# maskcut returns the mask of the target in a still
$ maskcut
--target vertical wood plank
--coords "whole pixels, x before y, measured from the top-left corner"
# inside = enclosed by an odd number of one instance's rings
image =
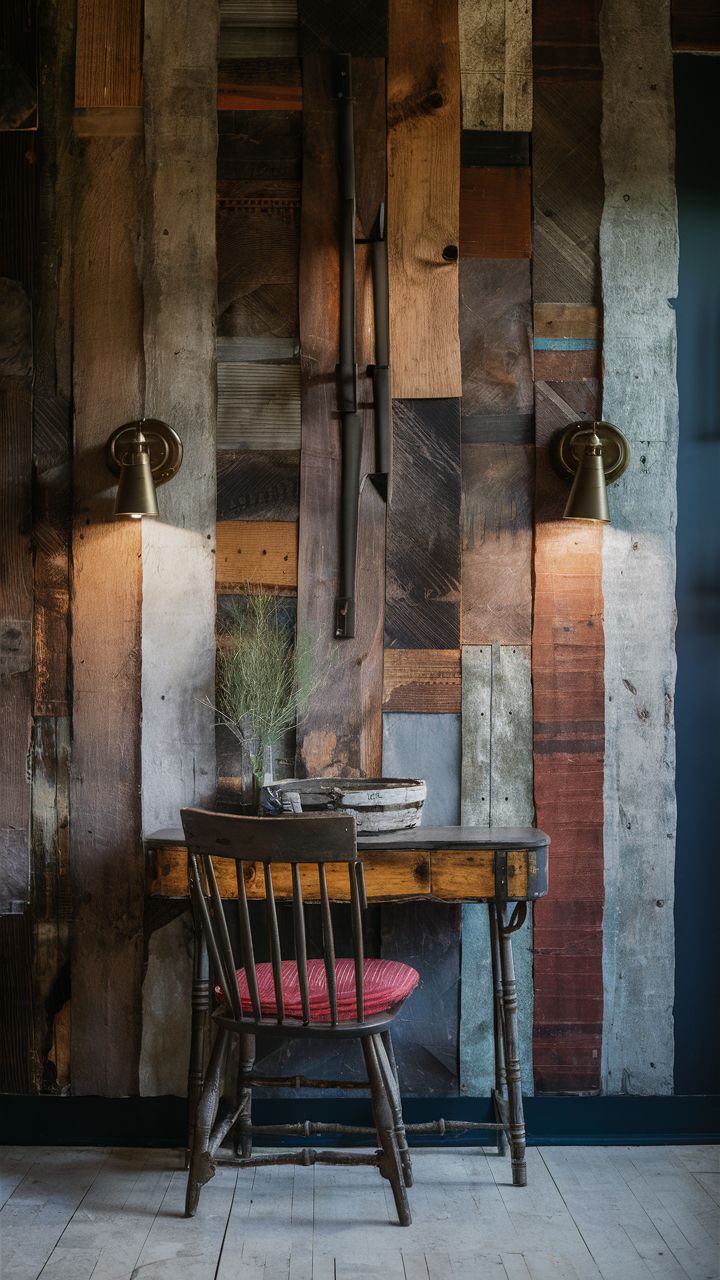
[[[455,1094],[458,1090],[458,1061],[460,946],[461,909],[456,905],[410,903],[381,906],[382,956],[413,964],[421,974],[421,987],[415,992],[412,1016],[398,1021],[392,1030],[402,1090],[422,1096]],[[449,714],[416,714],[386,713],[383,717],[383,773],[387,776],[421,777],[427,781],[428,795],[421,819],[426,826],[458,823],[460,816],[460,769],[461,735],[460,716]]]
[[[399,398],[460,396],[461,388],[458,331],[458,257],[443,258],[443,250],[450,246],[457,248],[459,236],[459,178],[460,112],[457,0],[433,0],[419,8],[412,0],[389,0],[388,123],[388,245],[390,284],[390,324],[393,394]]]
[[[142,100],[141,48],[142,44],[142,0],[79,0],[77,11],[77,38],[75,104],[78,108],[106,106],[139,106]]]
[[[300,279],[302,430],[298,572],[298,635],[310,637],[333,656],[331,671],[312,702],[298,734],[297,765],[300,775],[333,774],[352,776],[377,774],[381,760],[382,649],[385,540],[385,505],[373,486],[365,480],[360,497],[357,583],[356,637],[352,640],[334,641],[334,607],[339,569],[340,439],[336,407],[335,373],[339,333],[338,227],[335,145],[337,126],[329,63],[313,54],[304,59],[304,139]],[[361,370],[373,359],[368,259],[358,250],[358,365]],[[365,408],[363,418],[363,452],[361,476],[375,469],[372,414]],[[359,404],[373,402],[365,374],[360,376]],[[384,81],[384,62],[374,62],[376,80]],[[356,118],[361,121],[364,107],[356,92]],[[368,69],[363,92],[369,92],[372,79]],[[378,149],[375,163],[383,167],[383,149]]]
[[[530,640],[532,609],[532,556],[533,534],[532,511],[534,484],[532,446],[487,443],[463,445],[462,568],[462,641],[471,644],[502,643],[528,644]]]
[[[0,915],[0,1006],[3,1011],[3,1033],[0,1039],[0,1089],[5,1093],[30,1093],[32,1085],[30,1048],[32,1043],[32,925],[30,911],[26,909],[21,913]]]
[[[463,725],[461,822],[470,825],[499,825],[534,824],[530,646],[495,645],[463,647]],[[461,1093],[486,1096],[494,1085],[492,982],[488,917],[484,906],[463,906],[459,1056]],[[520,1041],[523,1091],[533,1093],[533,925],[530,918],[515,936],[513,945],[518,991]]]
[[[532,5],[529,0],[493,0],[480,6],[472,0],[460,0],[459,10],[463,129],[530,131],[532,127]]]
[[[31,835],[33,954],[32,972],[34,1039],[32,1062],[34,1090],[54,1092],[68,1082],[66,1056],[61,1043],[61,1013],[69,998],[70,986],[70,937],[72,912],[70,870],[70,761],[71,739],[69,718],[44,716],[36,719],[34,727],[32,770],[33,774]]]
[[[145,413],[169,421],[184,442],[183,466],[173,481],[159,491],[160,520],[143,522],[142,692],[143,714],[142,761],[142,814],[146,831],[174,821],[182,804],[209,803],[215,791],[214,715],[203,699],[213,697],[215,665],[215,321],[216,271],[214,226],[215,210],[216,96],[218,12],[215,0],[198,1],[180,15],[171,0],[146,0],[144,12],[145,140],[146,172],[144,218],[143,338],[145,361]]]
[[[492,649],[490,645],[464,645],[462,651],[462,740],[461,823],[471,825],[490,826],[490,764]]]
[[[30,745],[32,705],[32,551],[31,547],[32,395],[32,362],[30,302],[35,221],[35,156],[25,134],[0,132],[0,162],[4,173],[0,201],[0,276],[4,278],[0,296],[0,478],[3,495],[0,511],[0,541],[3,550],[0,572],[0,712],[4,728],[0,752],[0,857],[4,871],[0,895],[0,912],[20,911],[29,898],[29,849],[30,789],[27,764]],[[8,947],[16,935],[9,926]]]
[[[600,159],[601,86],[598,81],[536,81],[533,147],[533,298],[535,303],[598,303],[600,292],[598,241],[603,198],[603,180]]]
[[[460,640],[460,557],[459,536],[460,508],[460,400],[441,400],[393,401],[394,449],[394,487],[387,520],[386,597],[385,645],[389,648],[457,648]],[[417,518],[420,511],[432,512],[431,521]]]
[[[103,449],[111,428],[142,416],[142,302],[138,271],[141,225],[140,210],[143,158],[141,139],[93,139],[80,143],[78,199],[75,228],[74,295],[84,303],[75,309],[74,340],[75,459],[75,508],[73,534],[72,647],[73,677],[73,762],[71,800],[74,827],[72,881],[76,909],[72,969],[72,1042],[73,1088],[76,1093],[128,1094],[137,1092],[140,1028],[144,878],[140,842],[140,781],[141,530],[135,522],[111,522],[114,480],[104,466]]]
[[[674,116],[672,62],[669,34],[669,0],[658,6],[639,0],[624,4],[611,0],[601,12],[601,45],[604,65],[602,155],[606,197],[601,228],[604,345],[603,414],[627,433],[634,458],[626,475],[610,492],[613,527],[607,530],[603,546],[602,580],[607,619],[605,669],[608,708],[604,830],[606,914],[604,961],[608,1001],[603,1051],[603,1086],[610,1092],[669,1093],[673,1088],[674,930],[673,926],[675,805],[674,780],[674,589],[678,405],[676,375],[676,326],[672,301],[677,292],[678,236],[674,178]],[[640,969],[636,956],[647,958]]]

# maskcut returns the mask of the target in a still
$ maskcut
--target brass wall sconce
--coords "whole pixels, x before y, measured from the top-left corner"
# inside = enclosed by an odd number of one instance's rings
[[[607,487],[624,473],[630,463],[630,450],[626,438],[613,424],[602,422],[573,422],[553,437],[550,446],[550,458],[557,473],[572,485],[563,518],[606,523],[610,521],[607,493]]]
[[[157,419],[150,418],[124,424],[113,432],[106,445],[106,460],[109,470],[119,478],[114,514],[117,519],[158,518],[156,487],[172,479],[179,469],[182,461],[183,449],[179,436],[169,425]]]

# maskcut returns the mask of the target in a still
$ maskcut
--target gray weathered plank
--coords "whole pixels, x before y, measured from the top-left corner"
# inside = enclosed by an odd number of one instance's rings
[[[493,646],[463,646],[462,795],[461,821],[470,825],[531,825],[534,819],[532,741],[532,699],[529,646]],[[461,1093],[487,1096],[495,1078],[492,1042],[492,987],[489,928],[486,908],[467,906],[463,908],[460,1037],[459,1048]],[[533,1092],[532,1045],[533,1009],[532,954],[532,922],[531,917],[513,939],[519,1009],[519,1026],[523,1089],[528,1094]]]
[[[402,1090],[415,1095],[452,1094],[457,1092],[458,991],[460,959],[460,907],[420,903],[381,906],[382,955],[415,965],[421,974],[421,987],[414,993],[407,1017],[399,1020],[393,1029]],[[460,813],[460,717],[453,714],[383,714],[383,776],[419,777],[427,781],[428,795],[423,812],[422,826],[459,822]]]
[[[217,365],[217,448],[222,449],[251,450],[296,450],[300,448],[301,425],[300,402],[300,368],[298,364],[245,363],[224,361]]]
[[[215,322],[216,279],[214,173],[217,132],[216,100],[217,4],[212,0],[194,4],[184,23],[178,23],[176,7],[167,0],[146,0],[144,15],[145,204],[143,302],[143,333],[145,360],[145,412],[171,422],[184,442],[183,465],[175,479],[159,491],[160,520],[143,524],[142,697],[143,702],[142,797],[145,830],[176,816],[182,804],[209,803],[215,790],[214,714],[202,701],[213,694],[215,667]]]
[[[627,433],[635,455],[645,454],[647,467],[634,462],[610,493],[613,528],[604,539],[602,585],[605,603],[606,766],[605,771],[605,917],[603,967],[606,995],[602,1075],[607,1092],[666,1093],[673,1090],[674,929],[673,924],[675,803],[674,786],[674,581],[678,418],[675,316],[671,301],[677,293],[678,235],[674,180],[674,122],[669,0],[609,0],[601,14],[601,42],[604,69],[602,154],[606,196],[600,235],[604,320],[604,368],[603,415]]]

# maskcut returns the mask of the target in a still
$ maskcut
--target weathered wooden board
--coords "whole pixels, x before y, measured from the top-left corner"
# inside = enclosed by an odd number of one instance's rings
[[[535,115],[533,137],[533,294],[535,303],[598,304],[600,290],[598,240],[603,198],[603,182],[600,158],[601,85],[597,82],[583,81],[569,83],[554,81],[537,83],[535,90]]]
[[[539,303],[534,306],[533,325],[535,337],[551,339],[596,339],[600,338],[601,324],[600,309],[595,306],[576,304],[557,304]]]
[[[285,60],[298,58],[298,35],[296,21],[291,25],[275,25],[271,26],[253,25],[222,26],[219,33],[218,54],[221,60],[243,59],[262,60],[271,60],[276,58]]]
[[[406,1092],[424,1095],[457,1093],[458,1087],[458,1034],[461,907],[418,904],[390,904],[381,909],[382,955],[415,965],[421,974],[421,986],[416,992],[413,1016],[397,1021],[393,1034],[402,1087]],[[460,821],[460,716],[454,715],[385,713],[383,717],[383,775],[425,778],[429,790],[423,813],[423,825],[429,826]]]
[[[21,913],[0,915],[0,1006],[3,1011],[3,1033],[0,1039],[0,1090],[10,1094],[28,1094],[32,1089],[31,1053],[32,1037],[32,924],[30,911],[26,909]]]
[[[217,524],[217,557],[216,590],[228,594],[241,592],[247,587],[260,587],[271,590],[295,591],[298,584],[298,526],[296,521],[250,521],[233,519]]]
[[[65,0],[40,14],[39,108],[44,127],[37,174],[38,251],[35,270],[33,330],[35,341],[33,398],[34,614],[34,723],[32,768],[31,856],[33,931],[33,1087],[40,1091],[66,1088],[70,1083],[70,1033],[69,1022],[71,891],[69,857],[70,843],[69,592],[69,564],[71,528],[72,390],[71,338],[73,142],[72,133],[74,42],[74,0]]]
[[[478,166],[528,166],[530,162],[530,136],[529,132],[507,131],[491,131],[463,128],[461,135],[461,168],[468,168]]]
[[[530,433],[533,402],[533,381],[531,343],[531,294],[530,263],[525,261],[470,259],[461,261],[459,318],[462,368],[462,396],[463,440],[471,434],[487,441],[507,439],[508,430],[516,433],[520,422],[527,444],[533,439]],[[506,417],[512,419],[512,426],[502,420]]]
[[[464,646],[462,651],[463,685],[461,820],[463,824],[532,823],[534,818],[532,740],[532,696],[529,646]],[[488,912],[480,907],[463,907],[462,932],[461,990],[459,1057],[461,1093],[487,1096],[494,1084],[494,1059],[492,1043],[492,982]],[[530,917],[513,942],[518,991],[523,1091],[533,1092],[532,1045],[533,1009],[532,922]]]
[[[218,111],[239,110],[259,111],[268,110],[300,111],[302,107],[302,90],[300,61],[292,58],[252,59],[245,58],[241,60],[220,61],[218,67],[217,101]]]
[[[271,363],[222,361],[217,364],[217,446],[219,450],[297,450],[300,446],[301,427],[300,370],[298,363]]]
[[[460,403],[458,399],[395,400],[393,404],[394,444],[394,487],[387,518],[386,596],[385,643],[387,647],[426,649],[458,648],[460,637]],[[432,519],[420,519],[420,512],[432,513]]]
[[[445,849],[431,850],[419,848],[360,852],[364,864],[368,900],[379,903],[399,898],[462,900],[493,898],[495,891],[495,853],[491,850]],[[188,898],[187,850],[179,845],[152,850],[148,868],[147,888],[149,896],[161,898]],[[508,851],[508,878],[519,897],[527,894],[529,879],[536,874],[537,860],[533,850],[516,849]],[[327,863],[328,892],[332,901],[347,902],[350,896],[346,863]],[[219,859],[214,862],[220,895],[225,898],[237,898],[237,884],[234,863]],[[246,865],[246,886],[249,899],[259,901],[265,897],[262,864],[249,861]],[[290,900],[292,896],[291,864],[276,864],[273,873],[274,892],[278,899]],[[320,890],[316,867],[308,866],[300,870],[303,895],[307,902],[319,902]]]
[[[602,67],[600,56],[598,20],[601,0],[577,0],[570,6],[563,0],[536,0],[533,16],[533,72],[535,81],[553,79],[565,82],[576,80],[584,81],[601,79]]]
[[[297,521],[299,514],[299,451],[243,451],[221,450],[217,462],[217,521],[244,520],[277,521]]]
[[[574,383],[585,380],[598,380],[601,372],[601,354],[598,346],[582,349],[539,349],[535,346],[534,355],[534,363],[535,377],[537,382],[560,383],[567,382]]]
[[[218,111],[218,135],[217,176],[220,181],[284,180],[299,181],[301,154],[301,113],[296,110],[258,110]]]
[[[600,555],[602,538],[601,527],[560,520],[568,489],[551,470],[545,447],[537,449],[535,586],[532,657],[534,733],[534,783],[538,825],[552,837],[553,873],[549,897],[536,905],[534,916],[535,966],[535,1004],[533,1050],[536,1088],[542,1093],[598,1090],[603,1021],[602,987],[603,869],[603,765],[604,751],[603,604]],[[558,992],[557,973],[574,974]]]
[[[76,137],[131,137],[143,135],[143,110],[141,106],[125,106],[119,107],[103,106],[76,109],[73,118],[73,129]]]
[[[142,304],[139,274],[141,224],[142,144],[138,139],[88,139],[80,144],[73,280],[75,297],[84,299],[74,314],[75,504],[73,536],[72,652],[73,672],[73,766],[70,797],[73,816],[72,887],[76,904],[72,968],[72,1086],[75,1094],[131,1094],[137,1092],[142,964],[143,867],[140,854],[140,774],[141,531],[136,522],[111,523],[113,478],[105,468],[103,450],[110,428],[142,415]]]
[[[299,185],[294,182],[238,182],[218,183],[217,233],[219,333],[226,336],[270,335],[295,337],[298,332],[297,305],[297,283],[299,240]]]
[[[462,169],[460,191],[460,252],[463,258],[529,258],[531,254],[531,224],[530,169],[525,166],[488,167]]]
[[[143,1029],[139,1073],[140,1094],[146,1096],[185,1095],[187,1087],[188,1063],[190,1059],[190,1022],[187,1005],[192,982],[193,919],[191,911],[185,910],[181,915],[155,929],[148,939],[147,959],[142,992]]]
[[[39,1091],[54,1091],[68,1082],[68,1056],[64,1050],[61,1012],[69,998],[70,982],[70,936],[72,912],[70,872],[70,762],[71,740],[69,717],[42,716],[36,719],[33,732],[32,772],[33,776],[31,830],[33,945],[32,981],[33,993],[33,1087]]]
[[[671,0],[672,45],[673,49],[687,51],[714,52],[720,51],[720,13],[714,0]]]
[[[36,134],[22,131],[0,131],[0,162],[3,178],[0,188],[0,218],[3,229],[0,246],[0,261],[3,277],[19,282],[29,298],[31,292],[36,246],[35,180],[37,156]]]
[[[411,650],[387,649],[384,658],[383,695],[383,709],[387,711],[408,712],[459,712],[461,699],[460,650]]]
[[[463,444],[462,455],[462,635],[464,644],[486,645],[492,643],[524,645],[530,643],[532,610],[532,576],[534,453],[533,446],[497,443]]]
[[[2,50],[2,87],[0,91],[0,131],[11,130],[31,130],[37,128],[38,77],[37,72],[37,10],[35,5],[28,5],[19,0],[5,0],[0,18],[0,46]]]
[[[602,1084],[608,1092],[667,1093],[673,1090],[674,931],[673,926],[675,804],[674,783],[674,608],[676,480],[678,425],[675,316],[672,301],[677,292],[678,236],[674,180],[674,110],[668,3],[612,0],[602,8],[601,35],[604,68],[602,153],[605,187],[601,248],[604,323],[604,414],[627,434],[636,460],[610,495],[613,526],[603,540],[602,577],[607,619],[605,666],[607,701],[604,844],[606,912],[604,947],[607,1011],[603,1048]]]
[[[460,33],[460,60],[462,91],[462,116],[464,128],[498,130],[530,130],[532,126],[532,83],[533,61],[532,36],[532,5],[530,0],[495,0],[479,5],[473,0],[460,0],[459,11]]]
[[[458,284],[457,248],[459,239],[459,178],[460,101],[457,0],[435,0],[419,8],[412,0],[389,0],[388,123],[388,247],[390,280],[392,393],[399,398],[424,397],[453,397],[461,394],[460,359],[457,324]],[[443,258],[443,250],[450,248],[450,258]]]
[[[304,61],[304,129],[302,247],[300,263],[302,410],[299,555],[298,635],[312,638],[324,652],[333,652],[332,669],[314,698],[298,735],[297,776],[323,774],[380,776],[381,751],[382,645],[385,547],[385,505],[373,486],[365,481],[360,495],[357,582],[356,636],[350,640],[334,641],[334,607],[339,575],[340,433],[336,410],[335,367],[338,359],[339,305],[337,185],[335,151],[337,126],[329,60],[311,54]],[[360,247],[357,254],[358,298],[358,364],[361,371],[374,358],[367,253]],[[361,476],[374,470],[373,413],[363,407],[364,438]],[[356,119],[363,119],[363,95],[376,96],[369,73],[355,85]],[[366,407],[372,399],[366,375],[359,375],[359,404]],[[384,79],[384,62],[373,60],[374,74],[381,83]],[[361,155],[362,136],[356,138],[360,170],[370,162]],[[383,172],[384,147],[375,148],[375,163]]]
[[[557,381],[535,381],[535,415],[537,444],[547,444],[554,432],[561,429],[573,421],[597,421],[601,415],[600,385],[597,378],[575,382],[563,380]],[[561,490],[567,499],[567,489]]]
[[[343,4],[328,4],[326,0],[298,0],[301,54],[349,54],[354,57],[386,57],[388,50],[388,0],[344,0]]]
[[[30,379],[25,377],[0,378],[0,476],[4,495],[0,515],[0,534],[3,550],[3,572],[0,581],[0,711],[4,726],[0,756],[0,852],[3,868],[0,911],[18,911],[29,896],[29,850],[30,782],[27,770],[27,758],[30,745],[32,706],[32,566],[30,532],[31,510],[31,443],[32,403]]]
[[[143,11],[142,0],[80,0],[77,7],[77,33],[75,83],[75,105],[80,108],[100,106],[136,106],[142,103],[142,69]]]
[[[215,560],[216,344],[215,157],[217,142],[216,90],[218,13],[216,0],[196,0],[181,24],[173,0],[144,0],[145,185],[144,204],[143,317],[146,413],[170,421],[184,442],[183,466],[176,477],[159,491],[160,520],[143,523],[142,694],[142,813],[145,830],[173,818],[183,804],[210,803],[215,791],[215,719],[206,699],[213,699],[215,674]]]

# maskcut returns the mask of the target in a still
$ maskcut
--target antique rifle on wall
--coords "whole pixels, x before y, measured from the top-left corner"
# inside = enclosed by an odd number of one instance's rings
[[[352,96],[352,70],[350,56],[343,56],[337,59],[336,95],[338,106],[338,159],[340,194],[340,348],[337,378],[338,409],[342,422],[340,586],[335,608],[335,638],[352,638],[355,634],[355,594],[359,503],[361,479],[362,420],[358,410],[355,330],[356,282],[355,259],[355,204],[354,116]],[[376,469],[371,478],[381,496],[388,501],[391,480],[392,428],[389,357],[389,297],[385,205],[381,204],[371,242],[376,364],[367,366],[367,374],[372,378],[376,436]]]
[[[392,447],[392,414],[389,359],[389,290],[385,203],[380,206],[371,246],[376,364],[368,365],[367,372],[373,381],[373,399],[376,435],[376,471],[371,477],[379,493],[387,502],[391,497]]]
[[[355,588],[362,432],[361,419],[357,409],[357,371],[355,337],[355,211],[354,120],[352,96],[351,60],[347,55],[338,59],[336,90],[338,105],[338,154],[340,193],[340,299],[341,309],[340,332],[340,357],[337,371],[338,409],[342,423],[342,471],[340,591],[335,608],[335,637],[350,638],[355,635]]]

